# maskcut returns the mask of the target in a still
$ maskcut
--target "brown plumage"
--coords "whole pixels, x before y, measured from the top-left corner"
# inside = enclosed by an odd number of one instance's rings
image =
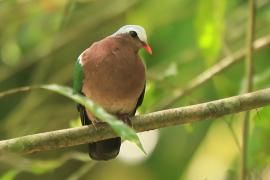
[[[104,108],[108,112],[129,123],[129,118],[135,115],[137,107],[141,105],[143,99],[145,87],[145,67],[138,54],[139,49],[147,45],[146,42],[142,42],[138,37],[134,37],[127,33],[116,35],[107,37],[102,40],[92,44],[91,46],[82,53],[80,59],[84,73],[84,77],[82,89],[83,94]],[[92,159],[99,160],[108,160],[117,156],[119,152],[121,143],[121,139],[118,137],[89,144],[89,154]],[[88,124],[96,124],[100,122],[92,113],[80,105],[79,108],[83,125]]]
[[[82,60],[84,75],[85,76],[82,91],[85,95],[103,107],[108,112],[116,115],[118,114],[129,114],[134,111],[138,99],[143,90],[145,82],[145,68],[140,58],[137,53],[140,47],[141,48],[140,44],[129,35],[120,35],[115,37],[111,36],[93,44],[92,46],[84,51],[82,55]]]

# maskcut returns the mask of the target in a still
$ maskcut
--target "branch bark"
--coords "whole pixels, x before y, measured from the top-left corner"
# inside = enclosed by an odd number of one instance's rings
[[[218,100],[200,104],[177,108],[160,111],[139,116],[135,116],[132,120],[134,129],[138,132],[146,131],[170,126],[206,120],[212,118],[216,118],[227,115],[270,105],[270,88],[262,90],[241,95]],[[89,143],[106,139],[111,138],[116,136],[112,129],[107,124],[100,124],[95,128],[92,126],[86,126],[74,128],[60,130],[25,136],[7,140],[0,141],[0,154],[2,155],[6,152],[11,152],[25,154],[49,150]]]

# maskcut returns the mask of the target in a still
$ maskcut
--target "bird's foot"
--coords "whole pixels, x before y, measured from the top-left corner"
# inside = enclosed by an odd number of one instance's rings
[[[97,124],[101,123],[97,121],[92,121],[93,128],[94,127],[97,131]]]
[[[97,130],[97,125],[101,123],[101,121],[96,118],[92,113],[88,112],[87,113],[87,114],[94,128]]]
[[[131,127],[133,127],[130,117],[128,114],[120,114],[122,115],[118,115],[118,118],[122,120],[123,122]]]

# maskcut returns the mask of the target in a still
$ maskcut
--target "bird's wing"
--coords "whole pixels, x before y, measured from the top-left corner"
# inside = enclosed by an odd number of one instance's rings
[[[74,70],[73,88],[73,93],[76,94],[82,94],[83,96],[83,93],[81,92],[83,84],[84,74],[82,66],[80,62],[81,62],[80,58],[82,57],[80,55],[75,65]],[[81,120],[82,125],[87,125],[91,124],[91,122],[88,118],[86,113],[85,108],[83,105],[79,104],[77,104],[77,109],[80,114]]]
[[[143,90],[140,95],[137,101],[136,106],[133,112],[132,111],[132,115],[135,115],[136,111],[139,106],[141,106],[142,103],[144,98],[146,84],[145,82]]]
[[[75,65],[74,72],[73,87],[73,93],[75,94],[77,93],[81,93],[83,83],[84,75],[83,69],[81,64],[80,61],[81,57],[80,55]]]

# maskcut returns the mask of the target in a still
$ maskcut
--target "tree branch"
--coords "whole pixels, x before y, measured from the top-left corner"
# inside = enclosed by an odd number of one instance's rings
[[[214,76],[221,73],[222,72],[234,64],[239,62],[244,58],[246,54],[246,49],[242,49],[238,51],[227,57],[226,57],[210,68],[203,72],[193,79],[182,89],[180,89],[175,93],[164,101],[163,101],[155,107],[152,109],[156,110],[159,110],[168,108],[178,101],[192,92],[193,90],[209,81]],[[258,50],[269,45],[270,43],[270,35],[257,39],[253,44],[254,48],[254,50]]]
[[[6,96],[7,96],[21,92],[26,92],[30,91],[34,89],[36,89],[39,87],[37,86],[23,86],[25,87],[21,87],[12,89],[2,92],[0,92],[0,98],[2,98]]]
[[[230,114],[236,113],[270,105],[270,88],[262,90],[254,92],[209,102],[195,105],[160,111],[139,116],[135,116],[132,120],[134,129],[139,132],[161,128],[176,125],[200,121],[212,118],[216,118]],[[92,126],[86,126],[74,128],[60,130],[25,136],[7,140],[0,141],[0,154],[2,155],[6,152],[11,152],[23,154],[56,149],[66,147],[98,141],[114,137],[116,136],[113,130],[107,124],[100,124],[95,128]]]

